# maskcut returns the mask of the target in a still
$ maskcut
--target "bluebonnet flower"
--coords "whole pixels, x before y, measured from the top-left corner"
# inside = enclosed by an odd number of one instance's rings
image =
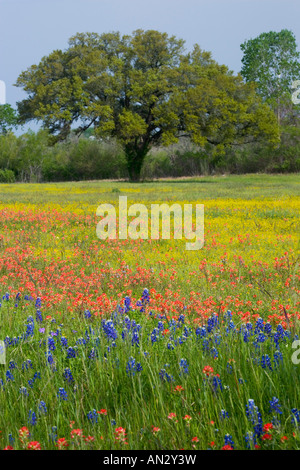
[[[218,376],[214,376],[212,379],[212,384],[214,392],[216,392],[220,389],[221,392],[223,389],[222,383],[220,378]]]
[[[67,393],[66,392],[64,388],[59,388],[59,390],[57,394],[58,398],[60,398],[62,400],[67,401],[68,399]]]
[[[254,427],[254,432],[258,438],[263,433],[263,429],[261,413],[259,412],[258,408],[255,404],[253,399],[249,399],[248,401],[248,405],[246,405],[246,413],[247,417]]]
[[[97,358],[98,356],[97,350],[94,348],[92,348],[88,356],[88,358],[93,360]]]
[[[95,409],[87,413],[87,417],[89,421],[93,424],[98,423],[98,417],[97,412]]]
[[[267,355],[263,355],[261,359],[261,365],[263,369],[264,367],[264,369],[268,367],[271,371],[273,370],[272,367],[271,361],[270,357],[266,354]]]
[[[14,378],[11,372],[8,370],[6,373],[6,380],[7,382],[12,381],[14,381]]]
[[[37,420],[35,412],[31,410],[29,410],[28,421],[29,424],[34,425],[36,424]]]
[[[299,427],[300,425],[300,411],[298,409],[294,408],[290,411],[292,412],[291,422],[297,427]]]
[[[275,367],[279,366],[281,360],[281,362],[283,361],[283,357],[281,352],[276,350],[274,355],[273,360]]]
[[[55,364],[54,363],[54,358],[51,352],[47,352],[46,350],[45,354],[47,359],[47,362],[51,365]]]
[[[75,382],[74,381],[74,379],[72,374],[70,368],[65,368],[63,375],[64,379],[69,383]]]
[[[214,359],[218,357],[218,350],[214,347],[215,348],[211,348],[210,352]]]
[[[75,358],[77,354],[77,350],[72,347],[68,347],[67,352],[67,358]]]
[[[10,361],[9,364],[9,369],[17,369],[17,365],[15,361]]]
[[[180,323],[184,324],[185,320],[185,316],[184,314],[180,314],[178,318],[178,324],[180,324]]]
[[[37,378],[39,378],[40,380],[41,377],[39,372],[36,372],[33,377],[32,379],[28,380],[28,385],[29,383],[30,388],[33,388],[33,385]]]
[[[272,325],[269,323],[265,323],[264,328],[264,333],[265,333],[269,335],[271,334],[272,330]]]
[[[42,414],[46,414],[47,413],[47,409],[46,405],[44,401],[40,401],[39,406],[38,408],[40,413]]]
[[[142,294],[141,302],[142,301],[144,303],[149,303],[150,301],[150,297],[149,292],[147,288],[145,288]]]
[[[136,363],[136,360],[132,357],[131,356],[126,366],[126,372],[128,376],[134,376],[136,372],[138,372],[142,371],[142,367],[140,363]]]
[[[21,386],[19,390],[22,395],[27,397],[28,395],[29,397],[29,393],[26,387],[25,386]]]
[[[216,345],[220,345],[221,343],[221,339],[222,339],[221,335],[215,334],[214,337],[214,341]]]
[[[134,331],[132,337],[132,346],[134,345],[139,346],[139,335],[137,331]]]
[[[30,315],[27,320],[27,326],[25,336],[26,338],[34,335],[34,321],[32,317]]]
[[[48,337],[48,348],[50,351],[54,351],[56,349],[55,342],[53,338],[54,337]]]
[[[207,333],[206,330],[205,326],[203,327],[198,327],[195,332],[198,338],[199,337],[205,337]]]
[[[114,324],[112,320],[106,320],[108,321],[103,320],[102,325],[103,330],[108,339],[113,339],[113,340],[117,339],[118,335],[116,330],[114,326]]]
[[[52,442],[56,442],[57,440],[57,427],[55,426],[52,427],[52,432],[50,434],[50,438]]]
[[[189,372],[188,368],[189,368],[188,364],[186,359],[181,359],[180,363],[179,364],[181,370],[184,374],[188,374]]]
[[[232,319],[232,313],[229,309],[225,314],[224,312],[224,320],[227,320],[225,321],[230,322]]]
[[[264,322],[262,318],[258,318],[255,324],[255,328],[254,333],[257,334],[261,331],[265,330],[264,329]]]
[[[85,310],[84,315],[85,318],[87,319],[91,318],[92,315],[90,311],[89,310]]]
[[[247,449],[252,449],[257,445],[257,441],[255,433],[251,432],[248,431],[245,437],[246,445]]]
[[[266,337],[263,333],[259,333],[257,336],[256,341],[257,343],[261,343],[265,342],[266,338]]]
[[[154,329],[151,334],[151,340],[152,344],[155,342],[157,342],[157,335],[159,332],[159,330],[155,328]]]
[[[234,447],[234,442],[232,436],[228,434],[227,433],[224,437],[224,445],[230,445],[233,449]]]
[[[131,309],[131,300],[129,296],[126,296],[124,300],[124,309],[125,313],[128,313]]]
[[[205,352],[209,352],[210,340],[208,339],[204,339],[202,343],[202,351]]]
[[[273,397],[272,400],[269,401],[270,405],[270,412],[274,411],[280,414],[282,414],[281,407],[281,405],[279,405],[279,399],[278,399],[275,397]]]
[[[219,325],[219,321],[218,316],[217,314],[213,314],[212,316],[208,318],[207,325],[207,330],[209,333],[215,328]]]
[[[36,310],[36,321],[41,323],[42,321],[43,323],[43,318],[40,310],[38,310],[40,309]]]
[[[228,412],[222,409],[219,414],[220,418],[223,419],[229,418],[229,416]]]
[[[10,432],[8,435],[10,445],[13,446],[15,441],[15,439]]]
[[[234,325],[233,321],[229,321],[227,325],[226,330],[227,336],[230,333],[235,331],[235,323]]]
[[[169,375],[166,371],[165,369],[161,369],[159,373],[160,379],[161,377],[162,382],[169,382],[169,383],[174,381],[174,380],[173,376]]]
[[[61,345],[65,348],[67,348],[68,344],[68,342],[67,338],[66,338],[63,336],[61,336],[60,341]]]

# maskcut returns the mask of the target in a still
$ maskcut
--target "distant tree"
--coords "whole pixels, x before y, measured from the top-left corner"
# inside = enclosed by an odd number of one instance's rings
[[[0,105],[0,134],[6,134],[13,129],[17,127],[18,123],[18,119],[17,112],[8,104],[2,104],[4,105]]]
[[[45,128],[49,129],[55,140],[64,139],[68,136],[72,125],[80,125],[76,130],[79,134],[92,127],[99,138],[115,137],[125,150],[130,180],[138,180],[144,159],[151,147],[157,144],[169,145],[177,142],[182,135],[187,136],[204,149],[224,152],[226,147],[262,139],[274,144],[278,142],[278,127],[273,113],[257,94],[253,85],[244,83],[241,76],[235,76],[226,66],[217,64],[208,52],[202,51],[197,44],[190,53],[184,53],[184,41],[153,30],[137,30],[133,34],[121,37],[118,32],[99,35],[95,33],[80,33],[70,39],[68,49],[64,51],[57,50],[20,74],[15,84],[28,92],[28,98],[18,103],[18,109],[22,123],[35,119],[42,121]]]
[[[255,82],[257,86],[257,91],[263,98],[265,102],[269,104],[274,111],[279,125],[284,118],[291,117],[295,111],[295,104],[294,106],[291,99],[292,91],[292,82],[300,78],[300,54],[297,50],[296,40],[294,34],[288,30],[284,29],[279,32],[273,32],[263,33],[254,39],[247,40],[240,46],[244,54],[242,60],[242,65],[241,74],[247,82]]]

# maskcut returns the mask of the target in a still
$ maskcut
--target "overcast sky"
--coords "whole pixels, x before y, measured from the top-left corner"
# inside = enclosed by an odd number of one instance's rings
[[[104,32],[119,31],[123,34],[130,34],[137,29],[153,29],[173,35],[186,41],[186,49],[190,50],[196,42],[204,50],[211,51],[214,59],[218,62],[226,65],[236,73],[240,72],[242,55],[240,44],[265,32],[288,29],[294,32],[298,46],[300,43],[300,0],[88,0],[0,0],[0,79],[6,83],[6,101],[15,107],[17,102],[27,97],[23,90],[13,86],[19,74],[33,64],[37,64],[41,58],[55,49],[65,49],[69,38],[78,32],[96,32],[100,34]]]

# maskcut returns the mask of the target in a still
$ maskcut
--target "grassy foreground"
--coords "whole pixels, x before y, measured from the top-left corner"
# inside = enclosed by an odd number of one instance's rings
[[[300,223],[300,175],[252,175],[197,178],[136,184],[124,182],[96,182],[0,185],[0,280],[1,284],[0,337],[5,343],[6,362],[0,365],[0,448],[83,449],[259,449],[300,449],[300,421],[299,362],[295,340],[299,337],[300,291],[299,243]],[[143,203],[150,209],[152,203],[203,203],[205,213],[205,245],[200,251],[186,251],[184,240],[100,240],[96,234],[96,209],[100,204],[109,203],[118,208],[119,195],[128,197],[128,204]]]

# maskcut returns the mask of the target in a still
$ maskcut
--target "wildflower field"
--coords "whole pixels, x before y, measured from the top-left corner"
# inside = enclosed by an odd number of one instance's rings
[[[133,184],[126,182],[95,182],[0,185],[0,304],[0,339],[5,343],[5,363],[0,365],[0,449],[128,449],[132,450],[257,449],[300,449],[300,347],[295,341],[300,335],[300,242],[300,175],[247,175],[211,177]],[[205,245],[200,251],[186,251],[184,240],[100,240],[96,234],[96,208],[103,203],[118,205],[119,195],[127,196],[129,204],[178,203],[205,204]]]

